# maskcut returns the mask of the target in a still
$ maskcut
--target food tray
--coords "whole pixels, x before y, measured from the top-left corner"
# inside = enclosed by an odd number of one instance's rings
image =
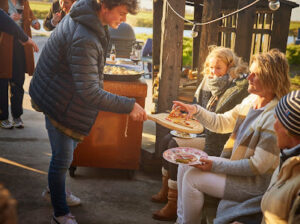
[[[144,72],[139,66],[129,65],[120,65],[116,64],[110,65],[112,64],[106,64],[106,66],[122,67],[123,68],[136,71],[136,74],[130,74],[126,75],[120,74],[105,74],[104,72],[104,80],[119,81],[134,81],[140,78],[144,73]]]
[[[187,121],[191,124],[191,127],[187,127],[182,125],[176,124],[170,121],[166,120],[169,114],[167,113],[160,113],[158,114],[148,114],[147,116],[149,120],[152,120],[157,123],[163,126],[172,130],[174,130],[187,133],[195,134],[202,133],[204,129],[202,124],[199,121],[195,120],[191,120]]]

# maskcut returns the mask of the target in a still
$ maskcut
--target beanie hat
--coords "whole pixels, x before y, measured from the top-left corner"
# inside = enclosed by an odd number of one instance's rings
[[[275,110],[277,117],[286,129],[292,133],[298,135],[300,135],[300,90],[296,90],[289,93],[283,97],[281,99],[277,105],[275,109]]]

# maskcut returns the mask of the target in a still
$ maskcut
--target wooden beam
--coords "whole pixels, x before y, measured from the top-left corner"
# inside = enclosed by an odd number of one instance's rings
[[[161,24],[163,8],[163,0],[154,0],[153,3],[153,42],[152,49],[153,47],[152,62],[152,68],[153,74],[156,72],[158,72],[157,69],[159,66],[160,61],[159,60],[160,55],[161,37]]]
[[[198,35],[196,38],[193,38],[193,57],[192,68],[194,71],[197,67],[198,69],[199,59],[200,45],[201,31],[201,27],[199,26],[197,27]],[[194,15],[194,20],[196,23],[200,23],[202,19],[202,16],[203,6],[198,4],[203,3],[203,0],[195,0]]]
[[[245,62],[249,62],[250,57],[251,53],[251,48],[252,38],[253,26],[255,19],[256,11],[254,6],[251,7],[246,9],[240,12],[239,12],[238,16],[236,32],[235,51],[237,55],[243,58]],[[241,8],[247,5],[253,1],[251,0],[239,0],[238,3],[238,8]]]
[[[288,36],[289,28],[291,13],[292,8],[290,6],[283,4],[282,3],[280,7],[278,10],[274,12],[273,23],[271,38],[270,49],[274,48],[278,48],[281,52],[285,53],[286,49]]]
[[[211,45],[217,45],[218,41],[218,34],[216,31],[218,30],[218,26],[219,22],[215,22],[207,25],[203,25],[201,28],[201,38],[199,55],[198,74],[203,69],[202,67],[205,60],[208,54],[208,46]],[[220,12],[222,0],[204,0],[204,5],[202,15],[202,22],[207,22],[217,18],[220,16]]]
[[[172,102],[177,99],[178,95],[178,91],[182,65],[183,36],[184,26],[184,20],[177,16],[171,9],[168,5],[166,0],[164,2],[163,9],[162,26],[160,62],[160,67],[158,75],[159,79],[158,98],[158,102],[157,109],[158,113],[163,112],[171,109],[173,103]],[[168,0],[169,3],[176,12],[184,18],[185,12],[185,0],[178,1],[176,0]],[[156,125],[156,154],[158,157],[159,151],[159,145],[162,139],[169,131],[169,130],[158,125]]]

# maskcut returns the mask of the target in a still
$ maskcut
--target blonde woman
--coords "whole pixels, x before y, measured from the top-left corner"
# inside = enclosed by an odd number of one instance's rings
[[[217,217],[213,223],[227,223],[234,220],[237,216],[249,215],[254,212],[250,205],[243,204],[243,202],[261,195],[264,193],[268,186],[272,173],[278,164],[279,160],[279,149],[276,144],[276,135],[273,127],[275,122],[274,109],[279,99],[286,94],[289,90],[290,85],[288,73],[288,64],[284,54],[275,49],[269,52],[259,54],[253,57],[250,68],[250,73],[248,77],[249,84],[248,91],[251,95],[244,99],[242,103],[236,106],[231,110],[223,114],[218,114],[211,112],[200,106],[196,105],[190,105],[175,101],[173,107],[180,107],[199,120],[207,129],[220,133],[228,133],[232,132],[231,136],[225,145],[220,157],[210,157],[207,159],[201,159],[202,164],[195,165],[194,167],[184,166],[179,165],[178,176],[178,217],[177,222],[187,224],[200,222],[204,198],[204,194],[210,195],[222,199],[218,208]],[[230,212],[222,212],[223,209],[234,205],[235,209]]]
[[[226,112],[242,101],[242,99],[248,95],[247,89],[248,83],[244,76],[248,69],[247,64],[244,63],[240,57],[236,56],[234,52],[231,49],[223,47],[211,46],[209,55],[208,55],[204,64],[204,68],[202,73],[204,77],[195,94],[195,98],[194,102],[209,110],[218,113]],[[160,210],[153,214],[153,219],[164,220],[171,220],[176,219],[177,207],[177,165],[175,165],[163,160],[162,174],[163,184],[161,190],[157,194],[152,196],[152,201],[157,202],[167,202],[167,204]],[[174,137],[170,134],[165,136],[160,146],[161,155],[166,149],[181,146],[191,147],[203,150],[212,156],[219,156],[223,146],[229,136],[228,134],[217,134],[205,129],[205,133],[193,139],[186,139]]]

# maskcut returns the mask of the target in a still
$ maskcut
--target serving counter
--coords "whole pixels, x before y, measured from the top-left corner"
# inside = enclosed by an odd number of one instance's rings
[[[143,123],[131,120],[127,114],[120,114],[100,111],[89,135],[85,137],[84,141],[78,144],[78,145],[74,152],[74,156],[72,164],[69,170],[71,176],[73,176],[77,166],[109,168],[120,169],[126,169],[130,175],[139,168],[140,155],[141,149]],[[137,79],[139,80],[129,82],[104,80],[104,90],[123,96],[135,98],[137,103],[141,105],[144,109],[145,103],[145,98],[147,95],[147,85],[144,79]]]

